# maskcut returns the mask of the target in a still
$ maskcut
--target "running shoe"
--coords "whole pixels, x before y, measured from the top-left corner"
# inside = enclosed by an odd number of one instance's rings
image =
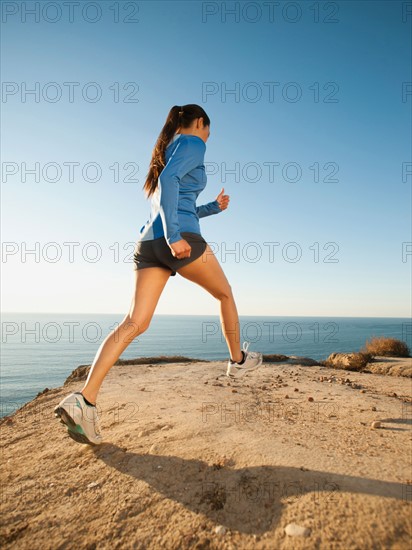
[[[61,422],[67,426],[69,436],[74,440],[80,443],[96,445],[102,443],[102,438],[100,428],[100,424],[96,406],[87,405],[81,392],[74,392],[69,395],[60,402],[54,409],[55,416],[60,419]]]
[[[261,365],[263,361],[263,357],[262,353],[258,352],[248,351],[248,349],[250,342],[243,342],[243,348],[242,350],[245,358],[244,362],[240,364],[229,359],[228,364],[226,375],[229,377],[234,379],[242,377],[247,373],[252,371]]]

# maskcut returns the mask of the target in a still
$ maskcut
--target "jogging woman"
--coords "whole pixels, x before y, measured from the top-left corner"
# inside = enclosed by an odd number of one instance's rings
[[[215,200],[205,205],[196,206],[196,198],[206,186],[207,181],[204,164],[205,145],[210,134],[210,120],[204,109],[194,103],[182,106],[175,106],[171,109],[153,150],[149,171],[143,188],[151,202],[150,218],[140,230],[134,254],[135,292],[129,312],[118,327],[109,334],[99,348],[83,388],[67,396],[54,409],[56,416],[67,426],[70,437],[81,443],[102,444],[102,438],[96,400],[101,385],[107,373],[134,338],[147,330],[162,292],[170,276],[180,275],[202,287],[220,302],[220,321],[230,354],[226,375],[232,378],[240,377],[262,364],[262,353],[248,351],[249,342],[245,342],[240,350],[239,320],[232,289],[215,255],[201,234],[199,218],[220,213],[228,207],[229,196],[223,194],[223,188]]]

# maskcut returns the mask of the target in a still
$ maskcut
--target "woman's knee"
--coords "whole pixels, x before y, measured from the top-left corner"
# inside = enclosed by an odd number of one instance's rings
[[[228,284],[223,287],[219,288],[217,292],[215,292],[215,296],[218,300],[222,301],[223,300],[229,300],[233,299],[233,297],[232,288],[230,284]]]
[[[149,328],[151,319],[131,316],[127,315],[122,323],[124,326],[125,330],[127,330],[134,336],[141,334]]]

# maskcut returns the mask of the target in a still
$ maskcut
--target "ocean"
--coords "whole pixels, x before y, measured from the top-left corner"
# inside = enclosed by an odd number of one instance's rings
[[[124,314],[103,314],[1,313],[2,335],[0,385],[0,417],[10,414],[47,387],[52,388],[61,386],[69,374],[80,364],[91,364],[102,341],[124,319]],[[333,352],[358,352],[372,336],[393,337],[404,341],[412,348],[412,323],[410,318],[290,317],[271,317],[239,316],[241,341],[250,341],[249,350],[259,351],[265,354],[280,354],[305,356],[317,360],[325,359]],[[119,358],[126,359],[164,355],[181,355],[195,359],[219,360],[227,362],[229,353],[221,330],[219,316],[171,315],[155,314],[147,331],[134,339]]]

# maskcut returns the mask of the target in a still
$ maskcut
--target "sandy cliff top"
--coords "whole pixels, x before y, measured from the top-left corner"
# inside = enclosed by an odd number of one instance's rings
[[[98,447],[78,444],[67,435],[65,429],[54,416],[53,407],[68,393],[82,389],[79,380],[41,394],[1,424],[3,462],[2,479],[3,488],[1,542],[5,548],[181,548],[284,549],[376,547],[407,548],[412,534],[412,484],[410,463],[412,446],[411,378],[342,371],[323,367],[268,363],[236,383],[225,378],[225,361],[114,366],[105,379],[97,401],[105,443]],[[287,536],[284,529],[291,522],[311,529],[308,537]],[[381,427],[372,427],[373,421],[380,421]]]

